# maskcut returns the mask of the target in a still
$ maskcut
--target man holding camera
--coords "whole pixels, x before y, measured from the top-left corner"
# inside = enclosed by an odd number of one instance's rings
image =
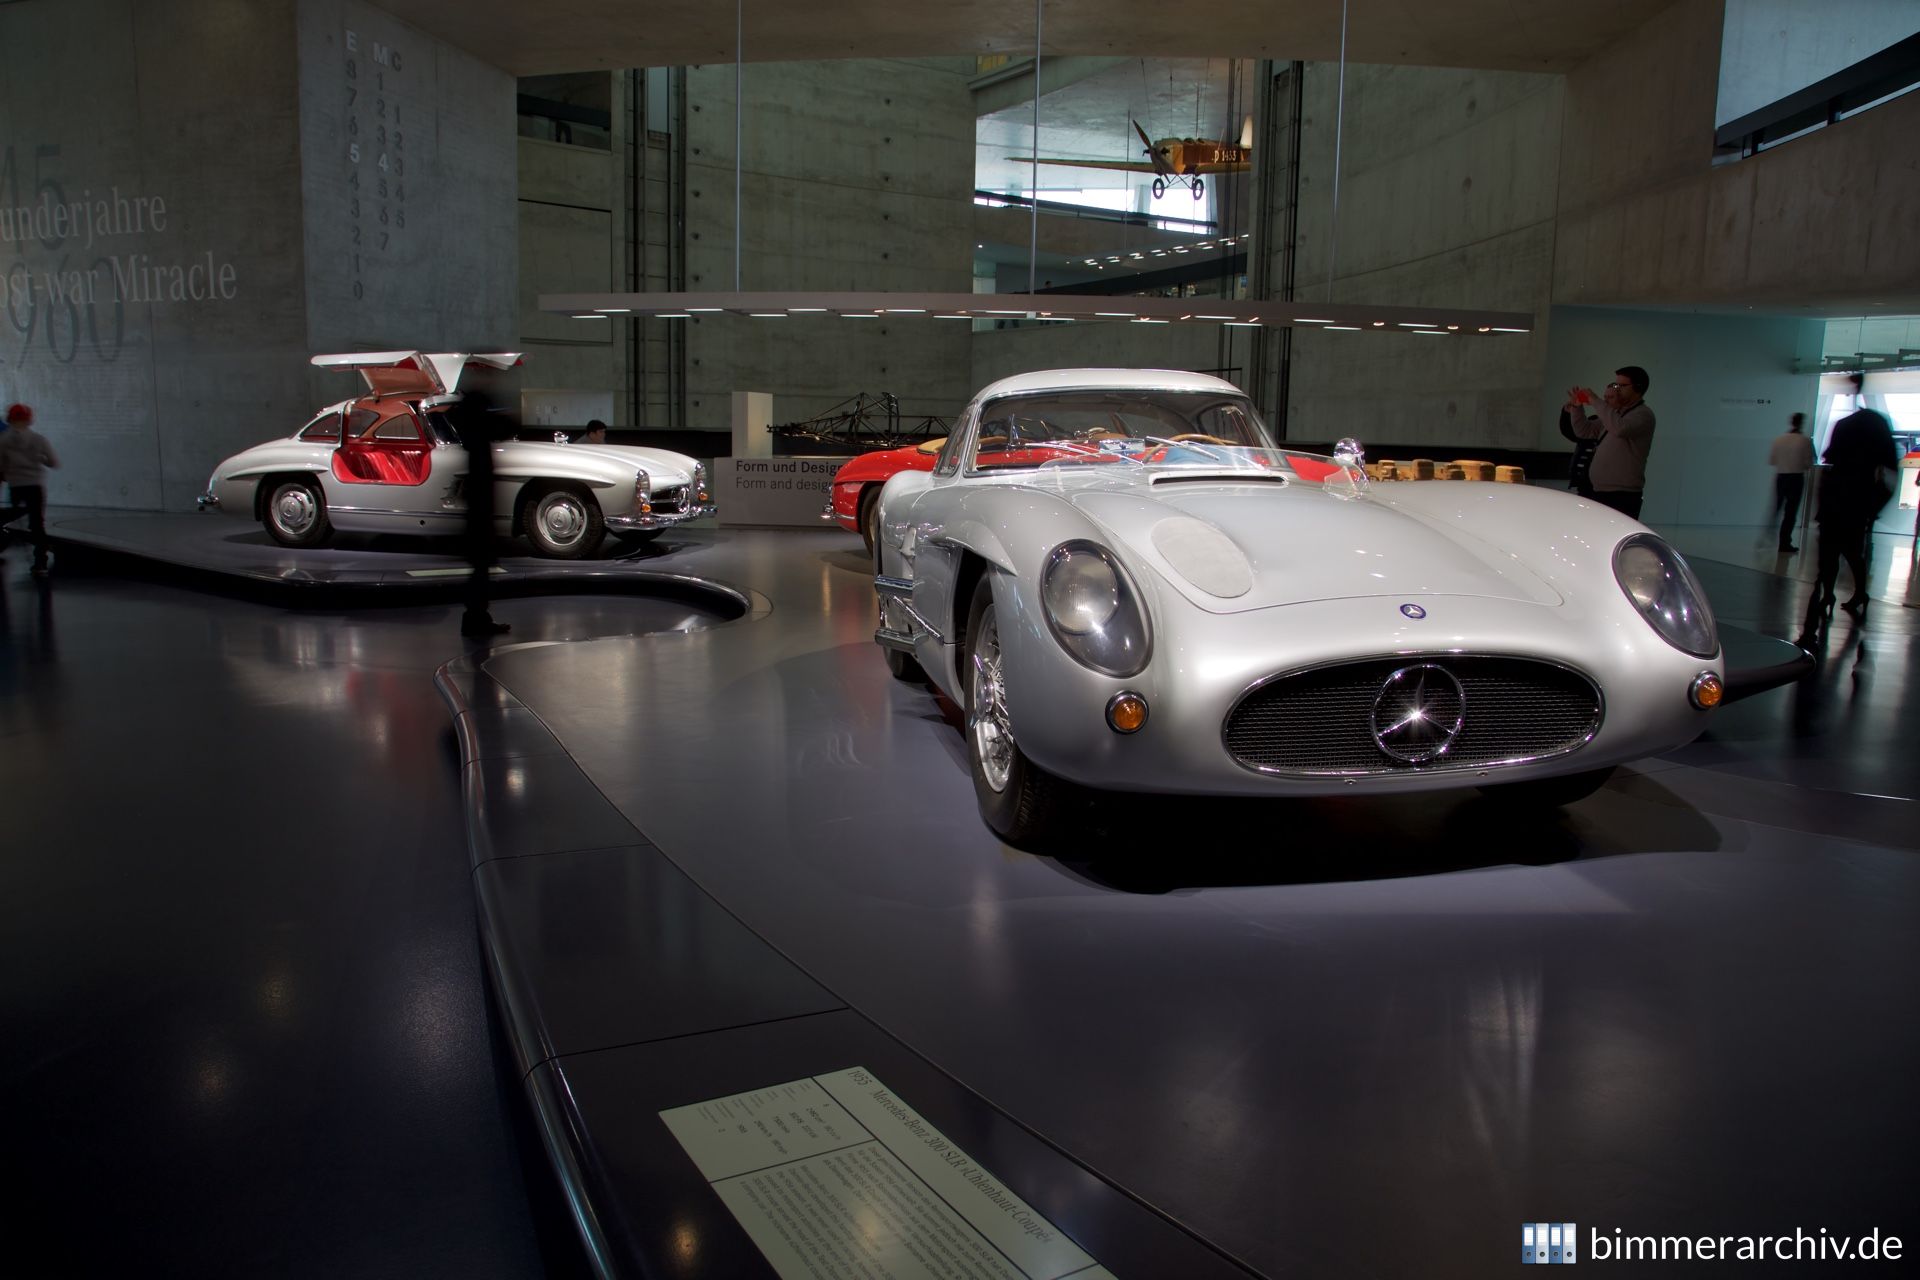
[[[1656,423],[1654,414],[1643,398],[1650,382],[1647,372],[1639,366],[1626,366],[1616,370],[1603,395],[1596,395],[1590,388],[1570,388],[1565,413],[1575,435],[1581,439],[1598,441],[1587,476],[1593,500],[1638,520],[1642,507],[1647,464]]]

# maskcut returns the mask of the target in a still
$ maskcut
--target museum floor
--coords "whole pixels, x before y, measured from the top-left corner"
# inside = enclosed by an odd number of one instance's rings
[[[1363,802],[1117,801],[1066,859],[1004,848],[978,822],[954,708],[888,675],[873,644],[870,569],[852,534],[689,530],[662,539],[642,567],[732,584],[756,602],[740,619],[656,594],[560,594],[503,603],[514,634],[442,676],[455,717],[434,690],[435,671],[462,653],[451,604],[294,608],[101,564],[30,581],[19,550],[0,563],[0,1023],[0,1082],[13,1102],[0,1229],[27,1274],[574,1275],[587,1269],[522,1085],[573,1129],[565,1179],[606,1263],[670,1274],[752,1275],[758,1258],[654,1119],[660,1109],[857,1065],[885,1079],[1119,1275],[1477,1275],[1511,1264],[1520,1221],[1569,1220],[1656,1234],[1912,1228],[1920,900],[1918,610],[1904,607],[1907,543],[1883,539],[1865,626],[1841,618],[1812,677],[1723,709],[1700,741],[1632,768],[1566,814],[1526,820],[1473,793]],[[1797,631],[1806,584],[1732,533],[1670,530],[1701,570],[1721,621],[1754,653]]]

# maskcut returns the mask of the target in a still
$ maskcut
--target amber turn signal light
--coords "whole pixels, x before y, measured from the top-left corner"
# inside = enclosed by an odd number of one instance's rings
[[[1716,673],[1710,671],[1700,673],[1690,685],[1689,696],[1693,705],[1702,709],[1710,709],[1720,705],[1724,695],[1723,683]]]
[[[1140,695],[1131,691],[1124,691],[1115,695],[1107,704],[1106,718],[1109,725],[1116,733],[1131,734],[1143,727],[1147,720],[1148,708],[1145,699]]]

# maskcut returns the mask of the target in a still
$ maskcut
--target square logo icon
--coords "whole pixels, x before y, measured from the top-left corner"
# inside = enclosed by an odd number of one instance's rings
[[[1573,1223],[1522,1223],[1522,1262],[1526,1265],[1573,1264],[1576,1260],[1577,1226]]]

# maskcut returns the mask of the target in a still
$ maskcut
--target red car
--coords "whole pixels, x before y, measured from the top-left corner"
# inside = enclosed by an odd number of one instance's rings
[[[860,533],[870,554],[874,545],[878,493],[888,479],[900,472],[910,470],[931,471],[946,440],[942,437],[917,444],[860,455],[845,463],[835,475],[831,485],[829,502],[821,514],[821,519],[835,521],[848,530]]]
[[[881,487],[895,474],[907,470],[932,471],[947,440],[943,437],[912,445],[857,456],[842,466],[831,483],[829,501],[820,515],[823,520],[835,521],[847,530],[860,533],[870,555],[877,535],[878,498]],[[1308,479],[1318,479],[1335,467],[1308,457],[1289,457],[1294,470]],[[1027,449],[997,456],[1006,459],[1028,456]]]

